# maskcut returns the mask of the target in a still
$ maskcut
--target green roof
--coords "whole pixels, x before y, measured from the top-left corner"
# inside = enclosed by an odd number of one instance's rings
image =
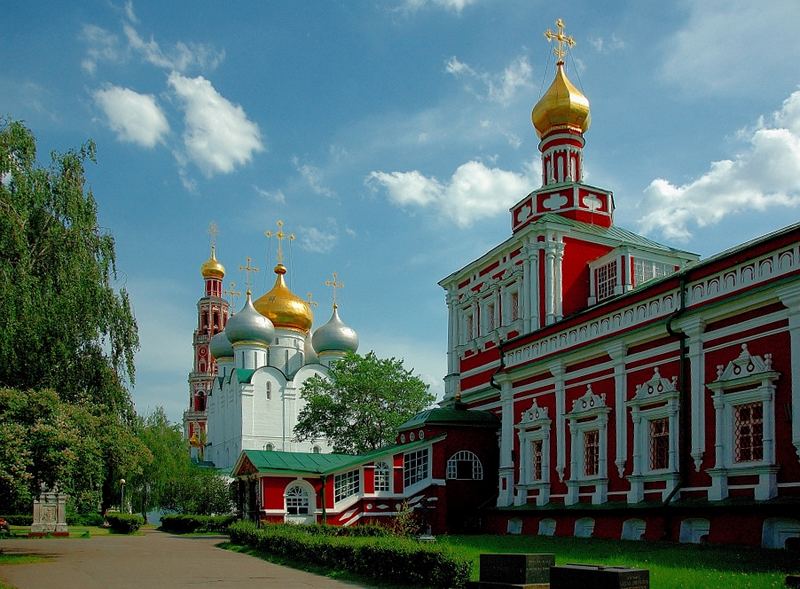
[[[444,439],[446,435],[441,435],[433,438],[404,444],[388,446],[359,455],[341,454],[329,454],[306,452],[295,452],[256,450],[244,450],[243,453],[255,467],[259,473],[280,474],[299,474],[326,475],[368,462],[380,456],[410,451],[415,449]]]
[[[250,383],[252,377],[256,370],[254,369],[248,369],[236,368],[237,380],[240,383]]]
[[[401,425],[397,430],[402,431],[426,425],[446,425],[483,426],[499,426],[500,422],[499,418],[492,413],[487,411],[471,410],[463,408],[453,407],[448,408],[437,408],[429,409],[419,413]]]

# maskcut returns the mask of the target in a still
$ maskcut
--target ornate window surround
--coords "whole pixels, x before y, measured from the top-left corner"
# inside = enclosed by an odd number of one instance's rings
[[[606,394],[598,395],[593,392],[590,383],[585,394],[579,398],[573,401],[572,409],[567,416],[571,433],[570,466],[570,478],[566,481],[568,490],[564,505],[572,505],[579,502],[579,487],[595,486],[592,496],[592,504],[599,504],[607,502],[608,484],[608,435],[607,431],[608,421],[608,415],[611,410],[606,404]],[[583,453],[585,433],[596,429],[599,433],[599,466],[597,475],[586,477],[584,473],[584,458]]]
[[[517,425],[520,448],[520,465],[519,482],[516,487],[515,505],[525,505],[528,501],[529,490],[539,490],[536,499],[536,505],[541,506],[549,503],[550,493],[550,430],[552,421],[549,416],[547,407],[539,407],[538,402],[535,398],[530,408],[522,414],[522,418]],[[541,464],[541,479],[533,479],[534,474],[532,470],[532,447],[534,441],[542,441]]]
[[[708,494],[709,500],[722,500],[728,497],[728,476],[757,475],[759,480],[754,490],[755,500],[766,500],[777,496],[777,475],[778,467],[775,463],[775,435],[774,412],[775,382],[781,375],[772,369],[772,355],[751,355],[746,344],[742,344],[741,354],[725,366],[717,365],[717,380],[707,385],[712,392],[715,412],[715,467],[707,470],[713,481]],[[734,462],[734,410],[735,406],[760,401],[763,405],[763,460],[745,462]]]
[[[630,408],[633,425],[633,449],[632,474],[627,477],[631,486],[628,496],[628,503],[637,503],[644,500],[644,483],[652,481],[665,481],[665,487],[662,493],[662,500],[669,496],[679,481],[679,404],[680,393],[676,388],[677,378],[667,379],[661,376],[657,367],[650,379],[636,386],[635,396],[624,404]],[[667,417],[669,425],[669,466],[665,469],[651,470],[650,465],[651,444],[649,423],[653,420]]]

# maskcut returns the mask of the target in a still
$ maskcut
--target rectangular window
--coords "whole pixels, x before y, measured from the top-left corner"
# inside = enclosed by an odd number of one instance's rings
[[[666,418],[654,419],[649,422],[650,438],[650,453],[649,464],[651,470],[656,470],[667,469],[669,466],[669,419],[665,417]]]
[[[465,318],[465,333],[466,337],[465,342],[474,339],[474,322],[473,313],[468,313]]]
[[[735,440],[734,455],[736,462],[743,462],[758,461],[763,459],[763,403],[759,402],[735,405],[734,410],[734,436]]]
[[[510,300],[510,314],[509,318],[511,322],[516,321],[519,317],[519,292],[515,291],[511,293]]]
[[[640,285],[648,281],[666,276],[674,272],[674,266],[670,264],[643,259],[634,258],[633,268],[634,280],[634,286]]]
[[[428,474],[428,462],[429,464],[428,448],[414,452],[404,454],[404,486],[408,487],[427,478]]]
[[[542,480],[542,462],[543,440],[535,440],[531,442],[531,466],[532,480],[538,481]]]
[[[617,263],[616,260],[600,267],[595,270],[595,277],[596,297],[599,302],[615,294],[615,288],[617,284]]]
[[[389,466],[386,462],[380,462],[375,465],[374,476],[374,488],[375,492],[386,491],[390,491],[390,484],[391,470]]]
[[[489,303],[486,307],[486,316],[485,320],[486,328],[487,333],[495,329],[495,303]]]
[[[360,473],[357,469],[355,470],[335,475],[334,482],[334,500],[337,502],[360,492]]]
[[[599,475],[599,430],[591,430],[584,433],[584,476],[589,477]]]

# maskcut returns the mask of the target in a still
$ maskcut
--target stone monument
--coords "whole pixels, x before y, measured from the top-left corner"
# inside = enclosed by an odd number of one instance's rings
[[[68,498],[66,494],[58,492],[57,486],[54,490],[42,490],[38,499],[33,501],[33,520],[29,536],[43,536],[49,534],[55,536],[69,536],[68,527],[66,521],[66,502]]]

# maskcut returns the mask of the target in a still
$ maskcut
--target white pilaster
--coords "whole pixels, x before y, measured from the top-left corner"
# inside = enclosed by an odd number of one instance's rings
[[[510,379],[501,381],[501,430],[499,472],[499,480],[497,506],[502,507],[510,506],[513,502],[514,480],[514,466],[512,453],[513,449],[513,434],[514,430],[513,399],[512,383]]]
[[[706,394],[705,379],[705,365],[702,336],[706,324],[700,318],[693,318],[681,323],[681,328],[688,337],[688,351],[690,363],[691,435],[691,455],[694,461],[695,468],[698,473],[701,467],[705,448],[705,398]]]
[[[539,294],[541,290],[539,282],[539,246],[531,247],[528,256],[530,264],[530,272],[529,289],[530,295],[528,301],[528,313],[530,320],[529,331],[535,331],[541,327],[539,315]]]
[[[625,367],[626,347],[623,343],[619,342],[611,346],[607,350],[612,360],[614,371],[615,393],[615,442],[616,450],[615,463],[619,476],[623,478],[627,455],[627,434],[626,397],[626,382]],[[634,434],[634,440],[638,439]]]
[[[782,303],[789,308],[790,359],[791,371],[791,390],[792,442],[800,460],[800,285],[795,284],[778,291],[778,295]]]
[[[555,320],[555,298],[554,285],[555,263],[555,244],[549,238],[545,243],[545,282],[544,286],[545,306],[545,322],[547,325],[552,324]]]
[[[555,320],[560,320],[563,316],[563,289],[562,270],[565,245],[561,237],[559,237],[556,243],[554,263],[554,310]]]
[[[556,435],[556,470],[560,481],[564,481],[565,465],[565,398],[564,367],[561,362],[554,362],[548,367],[555,380],[554,384],[556,405],[555,409]]]

